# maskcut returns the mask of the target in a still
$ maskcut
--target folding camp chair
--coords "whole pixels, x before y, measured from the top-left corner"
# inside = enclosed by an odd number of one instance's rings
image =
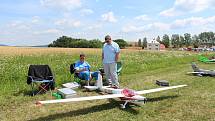
[[[85,81],[87,80],[81,78],[77,75],[79,75],[79,73],[76,73],[75,70],[75,63],[74,63],[70,65],[70,73],[73,74],[74,74],[74,82],[76,82],[82,85],[84,83],[81,83],[82,80],[86,80]],[[87,81],[87,85],[89,85],[89,81]]]
[[[49,66],[47,65],[30,65],[29,67],[27,79],[27,84],[31,84],[32,94],[33,96],[42,92],[46,92],[51,89],[52,90],[54,90],[55,86],[54,78],[51,70]],[[36,94],[34,93],[36,86],[39,89],[37,93]]]
[[[121,72],[122,68],[122,62],[120,61],[118,62],[117,63],[117,75],[119,76]]]
[[[74,74],[74,81],[80,84],[81,80],[78,76],[78,73],[75,73],[75,63],[74,63],[70,65],[70,73],[73,74]]]

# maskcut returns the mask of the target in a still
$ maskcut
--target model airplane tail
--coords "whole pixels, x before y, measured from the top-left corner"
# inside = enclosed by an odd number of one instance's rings
[[[197,65],[193,62],[191,65],[194,72],[199,72],[200,70]]]

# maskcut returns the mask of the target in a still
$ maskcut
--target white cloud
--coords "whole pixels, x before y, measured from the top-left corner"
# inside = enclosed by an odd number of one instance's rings
[[[81,0],[40,0],[41,5],[48,7],[58,8],[68,10],[70,10],[81,7],[82,5],[82,4]]]
[[[31,21],[32,25],[33,24],[39,23],[40,19],[40,17],[38,16],[34,16]]]
[[[62,19],[55,21],[55,23],[54,24],[59,26],[70,27],[80,27],[82,25],[80,21],[78,21],[67,19]]]
[[[75,21],[70,24],[75,27],[80,27],[81,26],[81,22],[79,21]]]
[[[80,11],[83,16],[85,15],[89,15],[94,13],[94,11],[90,9],[83,9]]]
[[[147,25],[149,27],[146,27],[150,30],[163,31],[168,31],[170,29],[170,25],[166,23],[156,22],[155,23]]]
[[[117,22],[117,21],[116,17],[115,17],[113,12],[109,12],[102,15],[102,17],[103,21],[105,21],[113,23]]]
[[[160,13],[161,16],[165,16],[169,17],[181,15],[183,12],[179,10],[176,10],[175,8],[171,8],[167,10],[165,10],[161,12]]]
[[[176,16],[189,12],[199,12],[209,8],[212,7],[214,8],[215,4],[215,1],[213,0],[176,0],[172,8],[170,8],[161,12],[160,13],[161,16]]]
[[[29,30],[31,28],[30,25],[28,23],[26,23],[24,21],[14,21],[8,24],[7,24],[7,27],[10,28],[11,30],[17,31],[17,30]],[[12,29],[11,29],[12,28]]]
[[[122,27],[122,32],[128,33],[137,32],[141,32],[152,31],[156,32],[161,31],[159,32],[177,31],[181,29],[183,29],[183,31],[189,30],[198,29],[198,31],[204,31],[201,29],[208,30],[214,30],[215,26],[215,16],[211,16],[213,17],[202,18],[204,17],[192,17],[184,19],[179,19],[172,22],[168,23],[157,22],[141,26],[142,25],[136,26],[138,25],[129,25]]]
[[[210,17],[206,18],[200,17],[194,17],[183,19],[177,20],[172,23],[171,26],[172,29],[189,28],[187,27],[201,27],[209,25],[214,25],[215,23],[215,16]]]
[[[150,20],[149,16],[145,15],[141,15],[134,18],[136,20],[146,21]]]
[[[87,27],[88,30],[94,30],[101,29],[103,25],[101,24],[97,24]]]
[[[60,30],[56,29],[46,29],[48,30],[41,31],[37,31],[32,34],[34,34],[38,35],[43,34],[60,34],[62,32]]]
[[[141,32],[145,30],[145,27],[143,26],[139,26],[139,27],[132,25],[126,25],[128,26],[124,26],[121,31],[126,33],[135,32]]]
[[[142,26],[129,25],[122,27],[122,30],[121,31],[126,33],[135,32],[142,32],[154,30],[159,31],[163,31],[168,30],[170,29],[170,25],[165,23],[156,22],[154,23]]]

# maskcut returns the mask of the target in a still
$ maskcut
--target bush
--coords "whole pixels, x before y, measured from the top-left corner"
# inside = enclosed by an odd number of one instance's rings
[[[91,40],[81,39],[77,39],[65,36],[63,36],[59,38],[56,40],[52,42],[54,43],[49,44],[48,47],[58,47],[73,48],[100,48],[102,47],[102,43],[101,41],[97,39]]]
[[[112,40],[117,43],[121,49],[123,49],[128,46],[128,44],[125,40],[121,39],[116,39],[118,40]]]

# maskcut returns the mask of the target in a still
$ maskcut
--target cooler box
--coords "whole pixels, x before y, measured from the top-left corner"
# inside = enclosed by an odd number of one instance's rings
[[[57,92],[63,96],[61,97],[65,99],[68,98],[72,98],[76,96],[76,91],[73,90],[69,88],[60,88],[62,89],[58,89]]]
[[[79,87],[80,85],[76,82],[71,82],[63,84],[62,85],[63,87],[68,88],[75,89]]]
[[[160,86],[169,86],[169,82],[165,80],[156,80],[156,84]]]

